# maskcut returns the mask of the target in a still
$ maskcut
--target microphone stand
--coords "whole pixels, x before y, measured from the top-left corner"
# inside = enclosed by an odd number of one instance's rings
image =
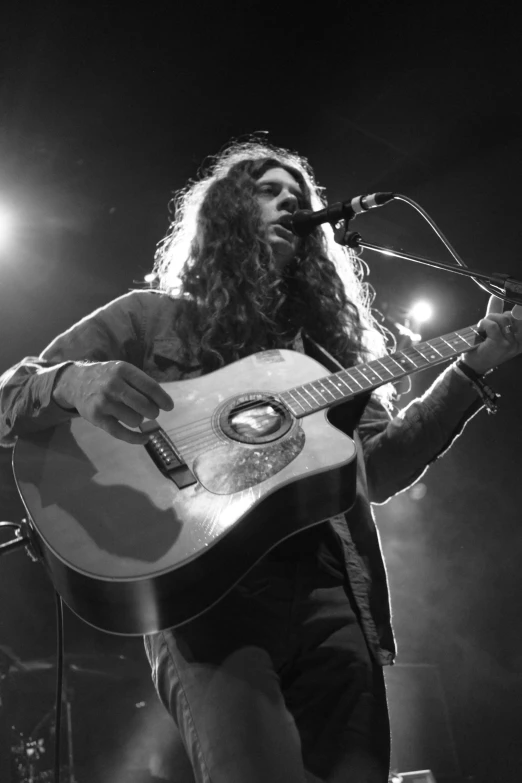
[[[335,240],[338,244],[355,249],[366,249],[386,255],[422,264],[472,278],[476,281],[480,280],[490,284],[486,290],[505,301],[515,304],[522,305],[522,281],[516,279],[507,274],[499,273],[487,274],[467,267],[463,267],[431,260],[423,257],[395,250],[364,241],[358,232],[348,230],[349,219],[344,219],[334,231]],[[495,289],[489,286],[500,286],[502,290]]]
[[[20,522],[4,521],[0,522],[0,527],[8,527],[14,529],[14,537],[6,543],[0,544],[0,555],[5,554],[9,551],[25,546],[31,543],[30,537],[26,534],[21,533],[25,525],[27,527],[27,520],[24,519]],[[35,559],[31,554],[31,559]]]

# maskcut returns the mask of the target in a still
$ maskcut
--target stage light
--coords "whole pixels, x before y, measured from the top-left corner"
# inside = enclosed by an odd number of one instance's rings
[[[11,214],[0,207],[0,250],[1,250],[8,246],[12,235],[14,222]]]
[[[426,496],[427,492],[427,487],[423,482],[419,482],[410,487],[409,492],[410,498],[415,501],[420,501]]]
[[[413,305],[409,312],[409,318],[417,323],[423,323],[431,319],[433,315],[433,308],[430,303],[423,300],[420,300]]]

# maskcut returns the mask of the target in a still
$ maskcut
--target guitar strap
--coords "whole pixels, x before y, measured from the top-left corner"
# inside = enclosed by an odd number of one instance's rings
[[[367,394],[359,395],[352,401],[336,406],[330,410],[328,417],[332,424],[340,429],[348,435],[352,436],[366,407],[371,395]],[[345,369],[329,352],[316,342],[303,330],[300,334],[304,351],[304,353],[319,362],[328,370],[333,373]]]

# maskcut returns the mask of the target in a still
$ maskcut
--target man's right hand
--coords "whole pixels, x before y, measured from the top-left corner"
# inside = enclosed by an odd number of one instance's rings
[[[114,437],[132,444],[146,444],[148,435],[129,428],[136,428],[146,419],[156,419],[160,410],[169,411],[175,407],[172,399],[155,380],[136,367],[124,361],[110,361],[88,364],[73,364],[66,367],[59,376],[52,394],[54,401],[63,408],[74,409],[86,420],[106,431]]]

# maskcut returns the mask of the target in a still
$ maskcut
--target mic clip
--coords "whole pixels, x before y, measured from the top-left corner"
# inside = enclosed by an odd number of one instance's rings
[[[342,246],[358,251],[358,255],[362,250],[360,243],[362,239],[361,235],[357,231],[349,230],[349,221],[343,218],[334,228],[334,239],[336,243]]]

